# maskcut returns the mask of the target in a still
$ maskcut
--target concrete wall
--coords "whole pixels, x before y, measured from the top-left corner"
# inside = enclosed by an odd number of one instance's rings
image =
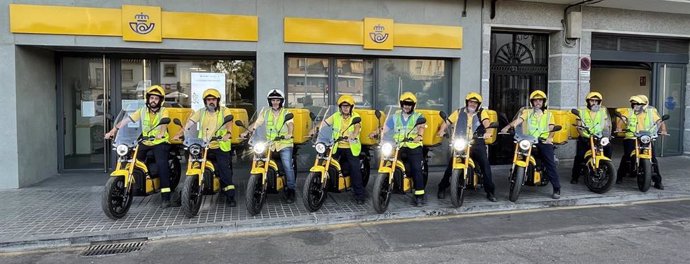
[[[0,173],[0,189],[7,188],[16,188],[19,184],[17,176],[19,172],[17,161],[18,160],[17,145],[17,132],[16,128],[17,124],[16,105],[16,90],[15,86],[16,82],[15,69],[15,48],[14,41],[11,34],[0,34],[0,59],[3,63],[0,67],[0,79],[3,83],[0,87],[0,114],[0,123],[4,129],[0,129],[0,137],[3,141],[2,153],[0,155],[0,167],[4,173]],[[9,29],[8,10],[8,5],[10,1],[0,1],[0,28]]]
[[[17,103],[16,113],[17,119],[17,141],[19,148],[17,161],[19,170],[19,187],[24,187],[33,184],[56,174],[57,170],[57,155],[56,110],[56,73],[53,52],[36,48],[24,47],[16,47],[16,97],[22,103]]]
[[[591,75],[591,86],[593,91],[600,92],[604,98],[604,103],[606,107],[612,108],[629,107],[629,99],[631,95],[643,94],[649,96],[652,81],[651,78],[651,71],[640,69],[599,68],[593,68]],[[646,77],[646,85],[640,85],[640,77]]]
[[[684,131],[683,143],[684,149],[684,154],[690,155],[690,60],[685,68],[688,69],[686,76],[685,104],[685,110]],[[690,52],[690,46],[689,48],[689,54]]]

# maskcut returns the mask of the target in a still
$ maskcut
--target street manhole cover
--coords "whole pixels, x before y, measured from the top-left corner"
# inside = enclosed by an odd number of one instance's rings
[[[127,242],[123,241],[117,242],[112,241],[100,242],[96,244],[92,244],[81,253],[82,256],[96,256],[111,255],[120,254],[138,251],[142,249],[145,244],[145,240],[141,240],[137,241],[131,241]]]

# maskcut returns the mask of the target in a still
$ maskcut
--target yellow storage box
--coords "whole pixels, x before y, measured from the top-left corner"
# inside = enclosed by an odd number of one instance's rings
[[[437,136],[437,134],[441,125],[444,121],[439,115],[440,111],[436,110],[430,110],[418,109],[414,111],[421,113],[425,117],[427,126],[423,135],[423,145],[429,147],[438,145],[442,142],[443,138]]]
[[[614,131],[623,131],[626,129],[626,125],[621,118],[618,118],[618,117],[614,115],[610,117],[615,120],[615,124]],[[630,114],[629,113],[630,108],[617,108],[614,110],[622,115],[622,116],[626,117]],[[616,137],[621,137],[621,138],[625,137],[625,132],[614,133]]]
[[[375,114],[376,110],[368,109],[355,109],[354,112],[360,115],[362,120],[361,125],[360,138],[361,144],[366,145],[376,145],[379,143],[379,139],[373,139],[369,138],[369,134],[384,126],[385,118],[385,114],[381,111],[381,116],[378,120]]]
[[[495,143],[497,136],[498,131],[500,127],[497,129],[489,129],[488,132],[490,132],[490,137],[485,139],[485,144],[491,144]],[[483,111],[487,113],[489,117],[490,123],[497,122],[498,122],[498,114],[495,110],[484,109]]]
[[[563,128],[561,130],[554,133],[553,144],[566,144],[568,140],[571,133],[570,127],[571,128],[574,121],[575,116],[568,110],[548,110],[554,117],[555,125],[559,125]]]
[[[248,114],[246,109],[242,108],[229,108],[230,111],[233,116],[233,123],[231,134],[232,134],[231,143],[234,144],[238,144],[243,142],[243,140],[240,136],[245,130],[245,129],[234,124],[235,120],[241,120],[244,124],[248,124]]]
[[[192,114],[192,109],[188,108],[173,108],[167,107],[167,109],[171,123],[167,127],[168,133],[171,137],[170,144],[182,144],[182,140],[178,140],[176,141],[172,140],[172,136],[176,135],[182,128],[172,122],[175,118],[179,119],[183,127],[187,122],[188,117]]]
[[[310,112],[308,109],[300,108],[289,108],[288,111],[294,115],[293,121],[294,126],[293,131],[294,144],[302,144],[310,140],[309,133],[312,127],[312,121],[310,117]]]

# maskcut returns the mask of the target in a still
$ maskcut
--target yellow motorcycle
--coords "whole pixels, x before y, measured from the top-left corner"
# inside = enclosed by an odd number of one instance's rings
[[[260,213],[268,193],[280,193],[286,186],[286,176],[282,167],[278,153],[273,152],[271,146],[277,141],[285,139],[281,137],[267,139],[267,131],[266,120],[256,126],[248,141],[253,153],[253,159],[245,196],[247,209],[250,215],[254,216]],[[283,123],[278,131],[280,131],[287,121],[291,120],[295,117],[292,113],[286,113]],[[256,113],[252,119],[254,123],[258,117],[271,110],[264,107],[261,111]],[[247,129],[244,123],[238,120],[234,123],[240,127]],[[296,149],[293,153],[293,162],[296,154]]]
[[[453,133],[450,143],[452,150],[452,172],[450,180],[450,199],[454,207],[461,207],[464,201],[465,189],[470,188],[477,190],[482,185],[483,179],[483,173],[480,168],[476,166],[470,155],[472,146],[475,140],[483,138],[484,133],[472,133],[472,131],[468,131],[467,125],[467,120],[459,119],[453,127]],[[490,124],[489,129],[497,128],[499,124],[496,122]],[[445,120],[447,119],[446,114],[441,111],[441,117]]]
[[[585,178],[585,184],[591,192],[600,193],[605,193],[610,190],[617,177],[611,159],[604,155],[604,148],[610,144],[610,130],[605,130],[601,133],[596,134],[591,132],[591,128],[582,123],[581,125],[574,125],[578,128],[587,132],[590,136],[588,145],[590,149],[586,152],[584,158],[585,166],[580,166],[580,176]],[[571,112],[580,119],[580,112],[576,109],[572,109]]]
[[[193,125],[184,131],[184,146],[188,153],[186,176],[181,192],[181,206],[185,216],[190,218],[198,215],[200,208],[204,201],[204,195],[213,195],[219,192],[221,187],[220,180],[215,168],[217,166],[229,166],[229,164],[215,164],[207,159],[208,155],[208,147],[210,143],[221,139],[221,137],[214,136],[218,130],[224,128],[227,123],[232,122],[233,116],[229,115],[224,118],[223,123],[216,131],[200,131],[198,125]],[[182,125],[179,119],[173,119],[174,124]]]
[[[510,202],[516,202],[519,197],[520,191],[523,185],[534,186],[544,186],[549,183],[546,171],[540,159],[535,159],[536,144],[540,143],[540,139],[524,133],[523,128],[524,122],[514,128],[514,140],[515,146],[514,155],[509,178],[510,185],[509,198]],[[561,130],[562,126],[556,125],[550,132],[556,132]],[[517,119],[522,111],[521,109],[515,118]]]
[[[115,169],[111,174],[105,186],[101,201],[102,209],[109,218],[116,220],[124,217],[127,213],[131,205],[134,196],[147,196],[155,193],[160,192],[160,183],[153,155],[148,155],[144,161],[140,161],[136,159],[138,152],[140,143],[153,140],[156,138],[143,136],[141,122],[130,122],[119,130],[114,139],[113,146],[118,156]],[[180,157],[173,147],[168,158],[170,168],[170,176],[171,190],[175,190],[179,180],[181,172],[180,163]],[[119,124],[123,119],[127,118],[137,110],[124,110],[123,108],[116,119],[114,124]],[[157,126],[150,129],[157,129],[162,125],[166,125],[170,123],[170,118],[161,118]]]
[[[350,189],[351,185],[350,172],[345,168],[341,167],[340,163],[332,157],[335,152],[334,147],[337,148],[338,143],[349,139],[341,133],[337,139],[333,139],[333,127],[325,124],[319,128],[320,124],[314,124],[314,127],[318,127],[316,140],[314,146],[317,153],[315,161],[305,181],[303,192],[303,201],[306,208],[311,212],[318,210],[321,208],[327,196],[328,191],[337,192],[342,192]],[[316,122],[321,122],[339,110],[337,106],[330,106],[322,110]],[[349,126],[342,131],[346,131],[351,126],[358,124],[362,121],[360,117],[354,117]],[[363,179],[363,185],[366,186],[368,179]],[[362,176],[365,176],[364,171]]]
[[[413,141],[409,138],[409,134],[402,139],[397,141],[394,136],[396,132],[392,130],[382,135],[381,152],[378,173],[380,174],[375,178],[372,198],[373,206],[376,212],[380,214],[384,213],[387,209],[391,198],[391,194],[395,193],[400,194],[404,194],[413,190],[414,183],[412,177],[407,175],[404,163],[399,158],[399,149],[403,147],[404,143]],[[397,106],[388,106],[386,114],[386,119],[394,118],[396,113],[403,111]],[[415,121],[415,126],[425,124],[427,120],[422,116]],[[386,120],[385,123],[390,122]]]
[[[654,141],[656,141],[659,135],[657,129],[659,123],[655,123],[649,130],[636,132],[628,129],[621,132],[633,132],[635,136],[635,146],[634,150],[631,154],[631,160],[633,161],[629,166],[628,171],[634,173],[637,179],[638,189],[643,192],[648,191],[651,185],[652,172],[652,159],[653,155],[652,145]],[[627,124],[627,120],[621,116],[619,112],[615,112],[616,115]],[[671,117],[668,115],[663,115],[661,120],[662,122],[667,120]],[[625,164],[621,164],[620,166],[625,166]]]

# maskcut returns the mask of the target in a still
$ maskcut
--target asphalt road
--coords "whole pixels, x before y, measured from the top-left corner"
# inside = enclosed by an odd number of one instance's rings
[[[557,208],[509,213],[440,217],[387,222],[340,225],[316,229],[290,230],[223,236],[214,236],[148,241],[140,251],[115,255],[90,257],[80,255],[84,248],[73,248],[50,251],[17,253],[0,255],[1,263],[285,263],[531,263],[687,263],[690,259],[690,199],[614,206]]]

